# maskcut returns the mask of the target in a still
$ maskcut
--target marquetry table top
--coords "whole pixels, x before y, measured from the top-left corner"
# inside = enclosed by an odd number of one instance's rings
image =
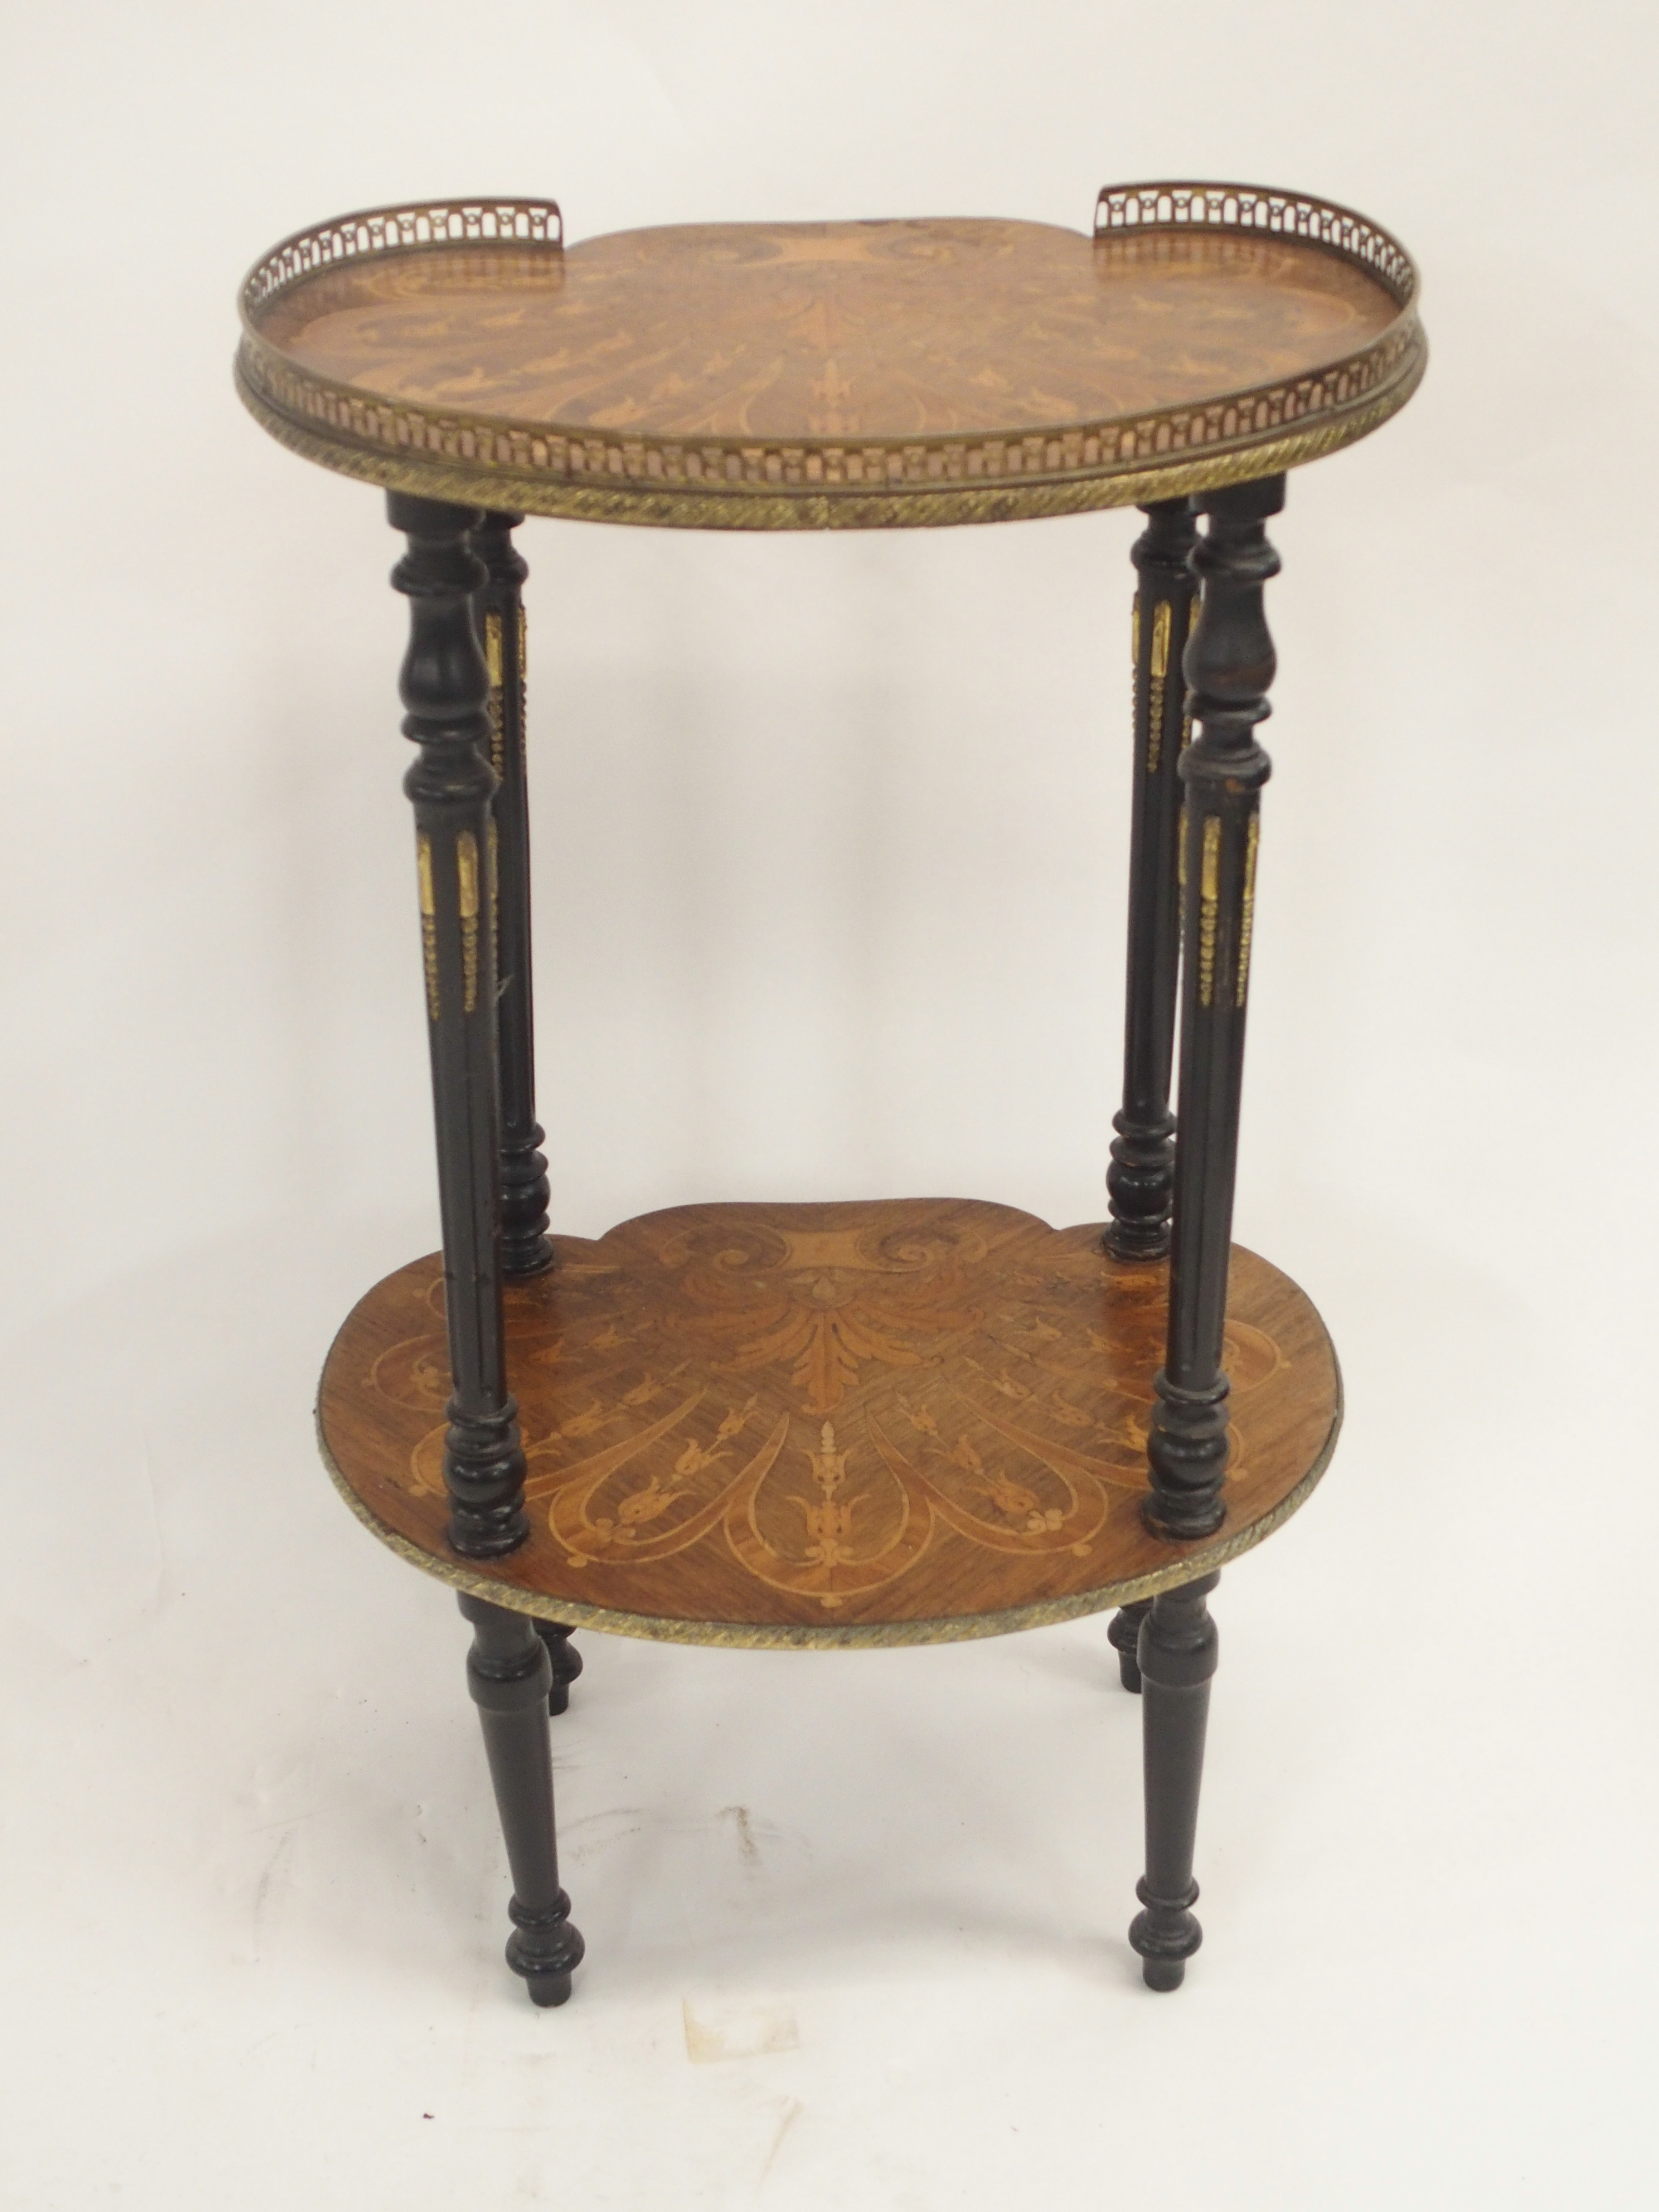
[[[1406,403],[1425,363],[1413,265],[1400,246],[1361,216],[1303,197],[1232,185],[1154,185],[1103,191],[1092,235],[1042,223],[975,218],[669,227],[599,236],[566,248],[554,203],[502,201],[398,208],[344,218],[286,240],[246,280],[238,380],[244,400],[272,435],[314,460],[370,482],[463,504],[605,520],[711,527],[861,527],[1001,520],[1136,502],[1273,473],[1361,437]]]
[[[752,1645],[902,1644],[981,1636],[1091,1612],[1189,1580],[1258,1543],[1309,1495],[1333,1451],[1340,1416],[1340,1382],[1328,1336],[1304,1293],[1256,1255],[1233,1249],[1226,1335],[1232,1447],[1222,1530],[1194,1543],[1156,1537],[1140,1517],[1147,1486],[1146,1430],[1166,1326],[1168,1264],[1117,1262],[1101,1251],[1099,1226],[1057,1231],[1025,1212],[980,1200],[909,1200],[792,1206],[713,1205],[672,1209],[624,1224],[598,1241],[558,1237],[553,1268],[505,1286],[507,1366],[526,1457],[530,1540],[504,1559],[470,1563],[449,1547],[442,1464],[450,1384],[440,1256],[414,1261],[370,1291],[345,1322],[325,1364],[318,1413],[324,1454],[349,1504],[392,1549],[456,1586],[552,1620],[674,1641]]]

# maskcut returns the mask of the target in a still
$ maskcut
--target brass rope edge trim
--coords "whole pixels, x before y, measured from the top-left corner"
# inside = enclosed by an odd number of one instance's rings
[[[1019,431],[844,440],[623,436],[613,452],[611,434],[587,428],[466,413],[374,393],[307,369],[263,334],[258,312],[320,269],[386,259],[449,245],[539,244],[562,253],[564,225],[556,201],[516,198],[405,203],[334,218],[293,234],[252,266],[241,286],[240,375],[275,412],[331,445],[398,457],[410,448],[474,462],[482,446],[484,470],[586,489],[596,477],[631,498],[641,478],[677,497],[764,496],[772,484],[800,484],[796,499],[913,495],[945,479],[975,492],[990,483],[1021,489],[1145,467],[1169,451],[1225,451],[1281,429],[1287,420],[1331,420],[1392,386],[1424,344],[1416,307],[1422,286],[1414,261],[1396,238],[1357,210],[1287,188],[1216,182],[1163,180],[1104,185],[1096,198],[1092,242],[1157,232],[1291,237],[1363,269],[1396,303],[1395,319],[1358,352],[1297,376],[1133,416],[1026,427]],[[1018,467],[973,466],[1012,447],[1023,455]],[[1224,417],[1262,415],[1268,420],[1224,431]],[[574,512],[540,501],[532,512]],[[746,527],[790,526],[755,519]],[[503,435],[515,450],[497,459]],[[829,514],[797,526],[823,526]],[[1194,422],[1208,422],[1195,444]]]
[[[1275,1507],[1246,1528],[1194,1550],[1170,1565],[1128,1580],[1058,1599],[988,1613],[890,1623],[823,1626],[705,1622],[629,1613],[524,1589],[436,1557],[381,1522],[349,1483],[330,1449],[322,1424],[320,1396],[313,1412],[319,1451],[331,1481],[354,1516],[395,1555],[456,1590],[537,1619],[658,1643],[729,1649],[888,1649],[982,1639],[1081,1618],[1158,1595],[1218,1570],[1256,1547],[1299,1510],[1319,1484],[1334,1454],[1345,1417],[1345,1393],[1340,1359],[1322,1320],[1321,1326],[1334,1370],[1334,1400],[1331,1425],[1309,1470]]]
[[[246,331],[236,358],[238,375],[269,410],[341,449],[380,454],[431,453],[498,476],[580,489],[651,489],[675,497],[835,499],[915,495],[945,485],[953,490],[1021,489],[1155,467],[1163,454],[1215,454],[1247,447],[1296,423],[1315,428],[1340,419],[1395,385],[1425,339],[1413,307],[1406,306],[1370,345],[1304,374],[1152,411],[1006,432],[847,440],[640,436],[447,410],[370,392],[302,368],[252,325]],[[971,465],[992,449],[1023,455],[1017,466]],[[1312,404],[1286,405],[1316,383],[1335,393]],[[838,473],[824,463],[856,461],[857,473]]]
[[[1352,402],[1309,418],[1306,428],[1207,447],[1201,454],[999,483],[879,491],[675,490],[657,481],[627,486],[595,486],[439,457],[425,459],[325,434],[278,410],[247,381],[240,355],[234,371],[238,396],[262,428],[289,451],[334,471],[382,488],[487,509],[514,507],[538,516],[653,526],[763,531],[946,526],[1027,520],[1104,509],[1200,492],[1279,473],[1346,447],[1378,428],[1407,404],[1425,373],[1429,348],[1420,328],[1414,331],[1395,377]]]

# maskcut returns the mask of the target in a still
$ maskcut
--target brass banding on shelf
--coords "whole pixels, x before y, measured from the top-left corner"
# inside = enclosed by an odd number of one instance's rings
[[[1329,1457],[1340,1414],[1340,1379],[1328,1335],[1304,1293],[1253,1253],[1234,1251],[1227,1323],[1235,1452],[1226,1525],[1197,1548],[1148,1533],[1137,1510],[1147,1480],[1142,1429],[1166,1312],[1160,1273],[1103,1256],[1095,1227],[1058,1231],[1013,1209],[969,1200],[906,1200],[823,1206],[681,1207],[622,1224],[597,1243],[558,1237],[555,1267],[509,1286],[505,1310],[508,1367],[525,1441],[529,1538],[519,1551],[489,1565],[458,1558],[448,1545],[442,1455],[447,1392],[442,1262],[435,1254],[385,1279],[347,1319],[325,1370],[318,1413],[325,1458],[360,1516],[392,1547],[443,1579],[544,1617],[678,1641],[788,1646],[936,1643],[1070,1618],[1187,1581],[1257,1542],[1308,1494]]]

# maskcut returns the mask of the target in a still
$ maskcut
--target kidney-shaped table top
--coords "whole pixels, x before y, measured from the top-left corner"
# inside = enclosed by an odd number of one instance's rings
[[[1103,191],[1092,235],[1039,222],[978,218],[672,226],[599,236],[566,248],[554,203],[496,201],[392,209],[343,219],[290,239],[257,266],[245,284],[238,386],[253,413],[283,442],[335,470],[408,492],[500,509],[702,527],[880,526],[1009,519],[1142,501],[1273,473],[1361,437],[1406,403],[1425,366],[1413,267],[1398,244],[1359,216],[1293,195],[1237,186],[1161,185]]]

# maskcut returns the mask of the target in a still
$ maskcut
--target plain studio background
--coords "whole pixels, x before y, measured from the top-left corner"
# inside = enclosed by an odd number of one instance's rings
[[[305,2],[276,12],[181,4],[9,10],[6,80],[6,1197],[3,2203],[30,2209],[528,2204],[944,2209],[1143,2195],[1173,2207],[1620,2206],[1646,2200],[1654,1955],[1652,1171],[1656,769],[1639,671],[1653,599],[1658,332],[1650,15],[1633,6],[993,3],[393,6]],[[1433,356],[1421,396],[1373,441],[1293,476],[1269,610],[1279,641],[1237,1230],[1310,1289],[1346,1363],[1349,1425],[1329,1479],[1302,1516],[1227,1577],[1199,1864],[1208,1941],[1177,1998],[1145,1994],[1124,1938],[1139,1862],[1139,1723],[1097,1620],[988,1644],[890,1655],[722,1655],[584,1636],[588,1669],[556,1735],[567,1876],[590,1954],[567,2010],[536,2014],[501,1961],[507,1883],[451,1596],[377,1548],[340,1509],[313,1455],[310,1395],[332,1329],[372,1279],[436,1241],[411,853],[393,679],[406,623],[379,496],[286,456],[240,413],[228,379],[240,275],[289,229],[398,196],[551,191],[574,236],[672,220],[989,212],[1086,226],[1102,182],[1183,174],[1286,184],[1355,204],[1419,257]],[[580,1233],[681,1200],[959,1193],[1097,1219],[1120,1042],[1132,514],[993,529],[783,540],[529,526],[540,1067],[559,1226]]]

